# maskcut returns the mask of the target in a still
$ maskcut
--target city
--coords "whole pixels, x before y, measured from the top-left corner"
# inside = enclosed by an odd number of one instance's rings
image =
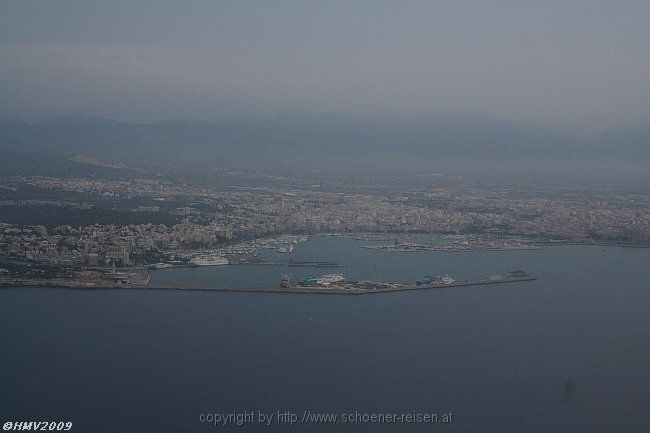
[[[69,431],[73,433],[306,433],[550,433],[638,433],[650,430],[650,378],[650,295],[647,272],[650,252],[650,1],[504,0],[207,1],[5,0],[0,1],[0,351],[0,423],[5,431]]]
[[[480,250],[537,246],[545,244],[599,244],[650,246],[650,196],[624,189],[596,188],[580,190],[548,187],[534,192],[514,188],[480,189],[467,180],[456,186],[439,186],[415,188],[387,187],[338,192],[326,183],[301,189],[288,189],[283,186],[256,187],[237,185],[210,188],[160,177],[124,179],[74,178],[33,176],[14,176],[0,180],[0,215],[10,216],[10,220],[0,219],[0,266],[3,277],[73,276],[77,273],[105,269],[113,266],[130,268],[162,263],[186,264],[199,253],[255,252],[254,243],[286,235],[351,234],[392,234],[394,238],[422,234],[456,235],[456,248]],[[37,224],[20,224],[23,214],[43,215]],[[74,213],[79,224],[56,223],[67,213]],[[95,210],[102,212],[98,222],[95,218]]]

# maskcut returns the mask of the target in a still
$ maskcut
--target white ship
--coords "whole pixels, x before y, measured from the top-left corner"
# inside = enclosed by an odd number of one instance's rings
[[[294,247],[292,243],[291,243],[286,246],[279,247],[277,250],[277,252],[282,253],[289,253],[293,252]]]
[[[329,285],[339,283],[341,283],[345,281],[345,277],[341,274],[337,273],[331,273],[333,274],[329,274],[323,275],[317,279],[317,285]]]
[[[226,257],[218,256],[212,257],[199,257],[191,259],[189,263],[193,266],[211,266],[228,265],[229,261]]]
[[[451,284],[456,281],[455,279],[448,275],[445,275],[441,277],[440,276],[436,277],[436,283],[441,284]]]
[[[173,267],[173,265],[168,263],[155,263],[157,264],[152,264],[147,266],[147,269],[164,269]]]

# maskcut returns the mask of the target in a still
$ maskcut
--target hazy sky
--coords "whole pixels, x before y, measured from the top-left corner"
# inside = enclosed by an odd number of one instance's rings
[[[51,1],[0,1],[0,116],[33,120],[64,113],[81,112],[123,120],[150,121],[171,118],[212,119],[226,113],[269,115],[281,113],[326,112],[400,114],[424,114],[442,110],[479,110],[487,114],[572,132],[591,133],[650,121],[650,0],[631,1],[563,0],[389,1],[228,1]]]

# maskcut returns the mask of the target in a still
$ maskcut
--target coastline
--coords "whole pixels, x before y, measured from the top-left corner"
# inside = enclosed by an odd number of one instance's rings
[[[162,290],[195,291],[238,292],[261,293],[325,294],[336,295],[357,295],[420,290],[440,289],[444,288],[522,282],[538,280],[536,276],[528,273],[526,277],[509,278],[497,280],[486,279],[476,280],[462,280],[447,284],[411,285],[401,285],[397,284],[389,286],[382,285],[372,288],[361,288],[355,287],[351,284],[346,284],[328,287],[297,286],[285,287],[261,287],[257,286],[245,287],[211,286],[144,285],[124,284],[97,284],[85,282],[66,280],[29,280],[11,279],[0,280],[0,287],[5,289],[30,287],[53,288],[61,288],[75,290]]]

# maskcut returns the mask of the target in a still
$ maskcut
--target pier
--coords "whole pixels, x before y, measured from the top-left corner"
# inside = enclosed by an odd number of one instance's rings
[[[420,290],[440,289],[454,287],[523,282],[537,280],[536,276],[525,271],[514,271],[513,275],[502,279],[494,279],[489,277],[478,280],[463,280],[445,284],[411,285],[368,281],[344,283],[328,286],[308,286],[266,287],[187,286],[149,284],[145,285],[137,284],[118,284],[110,282],[98,281],[60,280],[55,279],[49,280],[0,279],[0,287],[49,287],[88,290],[107,289],[140,290],[218,291],[229,292],[280,293],[321,294],[344,295],[355,295]]]
[[[303,267],[329,267],[333,268],[340,267],[349,267],[352,265],[346,264],[342,264],[335,261],[298,261],[290,259],[286,262],[263,259],[251,258],[243,258],[239,259],[230,259],[228,265],[269,265],[280,266]]]

